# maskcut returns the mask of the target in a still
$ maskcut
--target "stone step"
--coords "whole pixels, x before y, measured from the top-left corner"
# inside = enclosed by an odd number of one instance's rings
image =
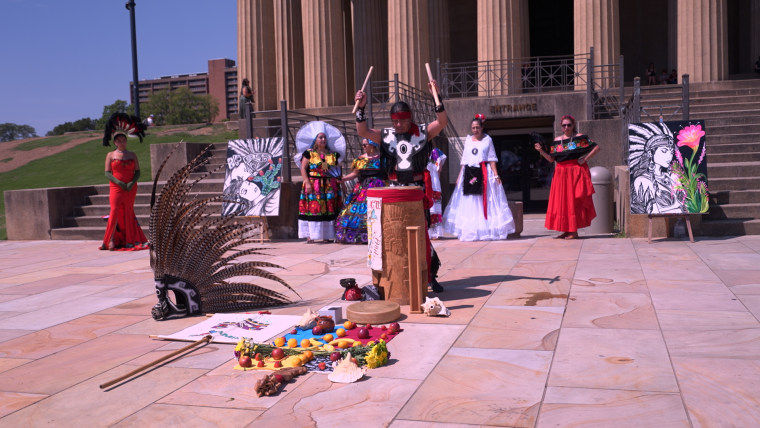
[[[715,142],[709,139],[707,145],[708,154],[707,152],[708,162],[712,157],[713,155],[724,154],[733,154],[754,153],[758,150],[760,150],[760,145],[753,142],[731,143],[721,143]]]
[[[51,229],[51,240],[89,240],[102,241],[103,240],[106,228],[105,222],[101,227],[79,227],[61,228]],[[141,224],[141,228],[146,237],[149,237],[148,229],[147,225]]]
[[[748,133],[744,134],[719,134],[717,135],[709,134],[708,140],[708,144],[712,146],[716,144],[723,144],[746,143],[752,143],[756,145],[760,142],[760,133]]]
[[[742,177],[749,177],[760,173],[760,162],[734,162],[728,163],[708,162],[707,171],[708,180],[715,178]]]
[[[89,217],[102,217],[108,215],[110,212],[110,205],[84,205],[74,209],[73,216],[75,218],[79,218],[80,216]],[[149,204],[139,204],[135,203],[134,208],[136,216],[150,216],[151,208]],[[212,202],[208,204],[216,210],[221,211],[222,202]]]
[[[709,197],[711,205],[716,204],[743,204],[760,203],[760,189],[754,189],[750,190],[744,190],[724,191],[710,192]]]
[[[755,219],[751,220],[726,219],[720,220],[703,219],[699,229],[699,235],[704,236],[730,236],[753,235],[760,235],[760,220]]]
[[[88,197],[89,205],[96,205],[110,206],[109,201],[109,194],[103,195],[93,195]],[[135,201],[135,205],[143,204],[147,205],[150,204],[151,193],[137,193]],[[192,194],[198,198],[205,198],[214,197],[221,194],[221,190],[217,192],[196,192]]]
[[[755,124],[760,124],[760,114],[756,115],[748,115],[744,116],[737,112],[725,112],[725,116],[715,117],[714,112],[711,117],[712,118],[706,119],[706,128],[711,131],[714,126],[735,125],[739,125],[746,124],[750,125]]]
[[[708,175],[708,188],[710,192],[729,191],[755,189],[760,189],[760,177],[756,176],[736,178],[710,178]]]
[[[730,204],[710,205],[709,212],[702,218],[717,219],[760,219],[760,203],[749,203],[745,204]]]
[[[706,121],[705,126],[708,133],[708,138],[714,135],[737,134],[760,134],[760,121],[752,123],[732,124],[716,124],[710,125],[710,121]]]
[[[748,152],[726,153],[713,153],[713,148],[722,146],[716,145],[714,146],[708,146],[708,153],[706,156],[708,160],[708,164],[715,162],[720,163],[751,161],[753,162],[760,161],[760,152],[754,152],[746,153]]]

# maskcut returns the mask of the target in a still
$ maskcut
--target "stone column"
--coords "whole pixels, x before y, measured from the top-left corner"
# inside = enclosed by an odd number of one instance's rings
[[[721,81],[728,78],[727,22],[727,0],[678,0],[678,74],[689,74],[691,82]]]
[[[373,66],[372,81],[379,81],[388,80],[388,35],[387,0],[352,0],[353,36],[355,76],[354,81],[354,92],[361,88],[370,66]]]
[[[301,0],[301,13],[303,25],[304,57],[304,74],[305,104],[306,108],[346,105],[348,101],[347,96],[345,39],[342,4],[342,0]]]
[[[304,108],[304,57],[301,8],[301,3],[288,0],[274,0],[274,16],[277,86],[277,95],[279,99],[287,101],[288,109]]]
[[[750,23],[755,23],[750,25],[750,67],[754,67],[754,63],[760,59],[760,0],[750,0]]]
[[[573,25],[574,45],[574,51],[575,55],[588,53],[591,47],[594,47],[594,65],[600,65],[615,64],[619,62],[620,52],[620,43],[619,12],[618,0],[574,0],[574,21]],[[610,80],[596,82],[605,87],[616,84],[614,77],[610,75]],[[579,85],[575,85],[576,90],[583,88]]]
[[[520,93],[522,86],[521,64],[516,60],[529,56],[529,49],[528,0],[478,0],[477,7],[478,61],[487,61],[486,76],[480,83],[480,95],[505,95],[509,93]]]
[[[237,4],[238,16],[238,82],[242,82],[243,78],[249,78],[254,94],[254,109],[259,110],[274,109],[279,108],[279,100],[277,94],[275,57],[274,22],[273,6],[271,0],[238,0]]]
[[[429,29],[430,33],[429,38],[430,43],[429,47],[430,57],[430,64],[436,79],[440,77],[435,75],[435,63],[439,58],[442,64],[450,61],[450,46],[449,15],[448,0],[428,0],[429,14]]]
[[[406,0],[402,1],[394,0],[388,3],[388,51],[389,65],[388,70],[390,79],[397,72],[401,81],[428,93],[427,85],[428,79],[425,64],[430,62],[429,39],[428,0]]]

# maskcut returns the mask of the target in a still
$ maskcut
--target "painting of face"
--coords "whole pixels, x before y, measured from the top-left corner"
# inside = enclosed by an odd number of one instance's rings
[[[241,185],[239,192],[240,196],[248,201],[255,202],[262,197],[261,190],[259,186],[249,180],[245,180]]]
[[[666,146],[660,146],[655,149],[652,157],[655,164],[663,168],[669,168],[673,159],[673,151],[672,147]]]

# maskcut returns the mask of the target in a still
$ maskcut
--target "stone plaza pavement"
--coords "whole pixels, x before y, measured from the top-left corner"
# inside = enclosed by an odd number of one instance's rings
[[[567,242],[525,233],[520,240],[463,243],[451,238],[434,242],[444,264],[439,277],[446,291],[440,295],[453,314],[448,319],[403,314],[402,333],[389,344],[392,361],[354,384],[332,384],[324,374],[310,373],[288,384],[278,396],[257,398],[252,387],[266,372],[233,370],[233,345],[209,344],[104,391],[98,386],[187,344],[150,339],[149,335],[170,334],[200,321],[201,317],[157,322],[149,316],[156,299],[147,252],[101,252],[96,241],[0,241],[0,426],[239,426],[326,427],[531,426],[760,427],[760,236],[687,241],[592,237]],[[304,299],[291,307],[273,309],[273,313],[300,314],[308,307],[319,308],[340,298],[339,278],[355,277],[362,286],[370,281],[364,247],[333,244],[309,245],[296,241],[268,243],[271,260],[285,268],[275,272],[293,286]]]

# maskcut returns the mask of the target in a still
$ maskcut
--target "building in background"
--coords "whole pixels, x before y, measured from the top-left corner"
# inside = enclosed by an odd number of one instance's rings
[[[146,80],[139,80],[139,103],[146,103],[154,92],[166,90],[172,90],[182,87],[186,87],[193,93],[197,95],[210,95],[218,102],[219,112],[214,121],[219,121],[230,118],[238,113],[238,94],[237,71],[234,59],[214,59],[208,61],[208,72],[167,76],[156,79]],[[133,82],[130,82],[130,103],[134,103],[134,97]]]

